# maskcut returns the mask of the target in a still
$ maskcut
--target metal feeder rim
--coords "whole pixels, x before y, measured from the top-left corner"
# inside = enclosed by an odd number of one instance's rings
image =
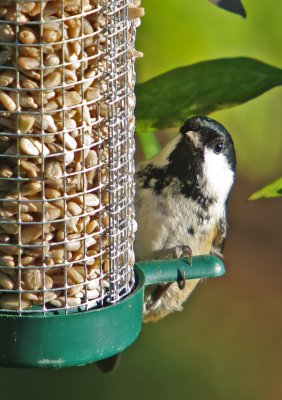
[[[59,314],[35,315],[30,313],[26,315],[0,314],[0,365],[8,367],[17,367],[40,368],[53,367],[58,368],[62,367],[83,365],[113,356],[130,346],[137,338],[141,330],[144,290],[147,285],[179,280],[179,270],[188,279],[215,277],[223,275],[225,271],[222,260],[214,256],[198,256],[193,258],[193,262],[191,266],[187,259],[158,260],[139,262],[135,264],[137,283],[135,290],[125,298],[115,304],[87,311],[80,311],[67,314]]]

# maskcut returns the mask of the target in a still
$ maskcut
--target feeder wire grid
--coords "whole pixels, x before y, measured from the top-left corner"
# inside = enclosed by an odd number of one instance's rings
[[[68,0],[10,1],[2,0],[0,6],[0,312],[19,315],[29,313],[69,312],[94,308],[117,302],[132,291],[134,284],[133,264],[134,212],[133,206],[134,190],[134,91],[135,29],[138,24],[138,7],[127,0]]]

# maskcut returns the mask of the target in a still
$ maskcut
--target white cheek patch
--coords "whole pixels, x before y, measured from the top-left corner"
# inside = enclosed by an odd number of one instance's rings
[[[219,201],[225,202],[226,200],[234,180],[234,173],[228,163],[227,158],[222,154],[217,154],[211,149],[206,148],[204,152],[203,175],[207,183],[207,190],[209,194],[216,197]]]

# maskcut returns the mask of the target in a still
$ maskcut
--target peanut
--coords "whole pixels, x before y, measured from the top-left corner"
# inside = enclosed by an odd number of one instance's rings
[[[20,304],[19,297],[17,294],[7,293],[0,297],[0,309],[15,310],[19,310],[21,305],[21,309],[25,309],[30,308],[32,304],[30,300],[22,298]]]
[[[6,70],[8,71],[1,72],[0,75],[0,86],[2,87],[6,87],[10,85],[14,82],[16,76],[16,72],[12,70]]]
[[[18,61],[19,67],[23,69],[24,70],[31,70],[40,66],[40,62],[34,58],[32,57],[19,57]]]
[[[14,112],[17,108],[17,105],[15,103],[8,94],[2,91],[0,91],[0,101],[2,105],[6,108],[6,110]]]
[[[19,127],[20,132],[25,134],[26,133],[30,132],[33,127],[35,120],[35,119],[32,115],[28,115],[24,114],[18,117],[18,121]]]
[[[10,290],[14,288],[14,281],[11,279],[6,275],[1,272],[0,273],[0,287],[5,288],[3,289],[8,289]]]

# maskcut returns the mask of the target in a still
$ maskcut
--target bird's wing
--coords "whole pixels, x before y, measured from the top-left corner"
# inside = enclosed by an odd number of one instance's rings
[[[220,219],[217,225],[216,234],[213,241],[210,254],[218,256],[222,258],[223,256],[223,252],[225,241],[227,229],[227,224],[226,219],[225,217]]]

